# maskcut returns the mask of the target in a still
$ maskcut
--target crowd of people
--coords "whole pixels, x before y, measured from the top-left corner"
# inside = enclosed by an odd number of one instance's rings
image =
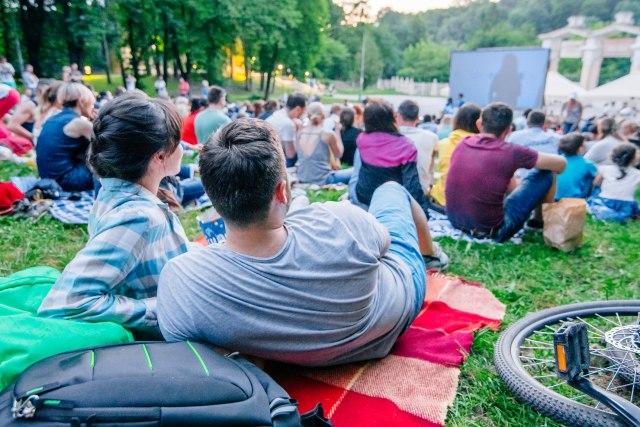
[[[526,127],[517,131],[513,108],[501,102],[480,106],[465,101],[462,93],[441,118],[420,115],[419,105],[410,99],[395,107],[381,99],[369,98],[364,104],[323,106],[296,92],[283,100],[228,105],[225,88],[206,83],[206,97],[192,96],[188,81],[180,80],[176,101],[166,99],[166,84],[156,83],[158,97],[152,98],[135,89],[135,79],[128,75],[123,93],[98,97],[79,80],[77,68],[70,67],[64,81],[44,79],[29,82],[34,93],[23,97],[5,80],[0,86],[0,117],[6,116],[7,124],[0,125],[0,143],[19,155],[34,149],[40,178],[52,180],[66,192],[94,191],[96,197],[89,223],[89,241],[65,269],[41,305],[38,315],[94,322],[111,320],[133,330],[140,337],[163,337],[168,340],[199,340],[260,357],[306,365],[327,365],[383,357],[421,309],[427,286],[427,268],[446,269],[450,259],[430,236],[429,217],[434,211],[446,214],[453,226],[472,236],[505,242],[525,226],[541,227],[541,205],[566,197],[588,198],[595,217],[623,221],[639,215],[634,193],[640,183],[637,122],[606,117],[597,121],[593,132],[579,132],[581,109],[575,99],[568,102],[562,129],[551,129],[544,110],[525,111]],[[166,189],[184,206],[205,193],[225,223],[226,242],[192,249],[173,209]],[[291,184],[346,184],[349,200],[292,207]],[[199,154],[197,168],[181,165],[185,148]],[[11,73],[0,68],[1,79]]]

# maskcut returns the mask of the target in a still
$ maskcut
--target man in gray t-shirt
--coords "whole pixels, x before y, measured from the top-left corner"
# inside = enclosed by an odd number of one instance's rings
[[[368,213],[345,202],[314,204],[287,214],[290,197],[282,148],[275,132],[269,124],[256,120],[240,120],[226,125],[203,149],[200,162],[203,183],[215,207],[224,219],[227,232],[227,242],[195,250],[171,260],[162,271],[158,290],[157,311],[161,331],[167,340],[198,340],[259,357],[304,365],[327,365],[381,357],[388,353],[397,338],[417,315],[424,299],[426,284],[425,259],[446,265],[446,255],[430,240],[425,214],[403,187],[396,183],[387,183],[376,190]]]

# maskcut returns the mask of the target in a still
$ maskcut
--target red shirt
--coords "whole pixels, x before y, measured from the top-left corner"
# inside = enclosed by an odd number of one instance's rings
[[[532,169],[538,160],[538,153],[530,148],[509,143],[487,134],[480,134],[468,137],[462,140],[453,152],[445,188],[447,214],[452,224],[459,229],[487,233],[497,230],[502,225],[504,217],[503,203],[510,181],[518,168]]]
[[[184,118],[182,127],[181,132],[181,140],[189,144],[194,145],[198,144],[197,138],[195,133],[195,129],[194,125],[196,116],[197,116],[198,112],[194,112],[196,113],[192,113],[185,118]]]

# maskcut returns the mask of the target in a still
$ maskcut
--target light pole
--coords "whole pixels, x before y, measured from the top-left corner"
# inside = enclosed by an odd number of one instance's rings
[[[371,21],[370,17],[368,0],[355,0],[357,1],[346,2],[345,0],[344,4],[349,12],[345,14],[345,21],[356,27],[361,24],[362,28],[362,34],[361,57],[359,83],[359,101],[361,102],[363,99],[365,76],[366,43],[366,28],[365,24]]]

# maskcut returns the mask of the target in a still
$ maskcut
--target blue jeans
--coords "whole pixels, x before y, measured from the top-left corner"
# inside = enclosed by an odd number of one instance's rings
[[[91,172],[85,164],[78,164],[70,171],[61,177],[57,178],[56,182],[61,186],[64,191],[71,192],[77,192],[91,190],[94,188],[94,178]]]
[[[521,229],[529,218],[534,209],[541,204],[553,184],[553,172],[544,170],[532,169],[524,178],[520,184],[510,195],[505,198],[504,205],[504,219],[501,227],[493,238],[499,242],[507,241]]]
[[[413,288],[415,292],[414,311],[414,317],[418,314],[422,307],[425,296],[427,283],[425,263],[419,248],[417,229],[412,216],[411,205],[411,195],[403,186],[395,182],[387,182],[376,189],[372,196],[369,212],[388,229],[391,241],[388,251],[400,258],[411,271],[413,282]]]
[[[182,192],[182,198],[181,203],[183,207],[192,201],[196,200],[202,196],[205,192],[204,188],[200,179],[194,178],[186,179],[180,181],[180,185]]]
[[[567,134],[576,130],[577,130],[578,126],[578,123],[572,123],[564,122],[563,125],[563,133],[566,134]]]
[[[334,184],[339,183],[348,184],[350,180],[353,170],[353,168],[347,168],[349,169],[338,170],[330,172],[325,181],[325,184]]]

